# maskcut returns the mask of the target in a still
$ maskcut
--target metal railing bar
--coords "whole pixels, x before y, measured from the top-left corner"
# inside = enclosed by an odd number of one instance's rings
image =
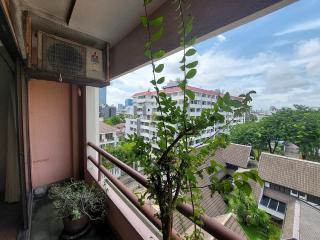
[[[101,173],[110,180],[129,200],[132,204],[140,210],[148,219],[151,222],[159,229],[161,230],[162,226],[160,219],[157,218],[149,206],[145,204],[141,205],[137,196],[119,180],[110,173],[104,166],[100,165],[99,166],[99,162],[95,160],[92,156],[88,156],[88,159],[97,167],[99,172],[103,172]],[[173,233],[173,237],[178,240],[180,239],[180,238],[175,230]]]
[[[204,213],[201,217],[203,224],[199,226],[216,238],[220,240],[243,240],[243,238],[238,235],[234,232],[229,229],[216,220],[212,218],[205,214]],[[94,149],[100,154],[108,160],[117,166],[124,171],[142,185],[147,188],[147,179],[140,173],[123,162],[105,151],[89,141],[88,145]],[[188,204],[179,204],[176,208],[179,212],[192,221],[193,213],[192,206]]]
[[[104,150],[94,144],[90,142],[87,144],[99,153],[97,154],[99,154],[105,158],[118,167],[129,175],[142,185],[146,187],[147,185],[147,179],[139,172],[135,170],[120,160],[110,154]]]

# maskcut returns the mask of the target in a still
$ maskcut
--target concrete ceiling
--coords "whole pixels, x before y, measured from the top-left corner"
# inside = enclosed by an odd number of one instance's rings
[[[41,15],[45,15],[48,18],[52,20],[60,20],[61,22],[65,21],[68,13],[69,7],[71,4],[72,0],[45,0],[47,1],[41,0],[22,0],[23,5],[28,6],[28,10],[30,10],[34,12],[32,13],[37,13]]]
[[[68,26],[72,29],[89,35],[98,39],[108,42],[113,45],[122,39],[136,27],[140,23],[140,18],[144,13],[143,0],[76,0],[70,18]],[[73,4],[73,0],[56,0],[52,1],[36,0],[22,0],[25,9],[30,10],[32,13],[56,22],[68,25],[67,24],[67,19]],[[154,0],[149,9],[151,14],[156,9],[167,0]]]

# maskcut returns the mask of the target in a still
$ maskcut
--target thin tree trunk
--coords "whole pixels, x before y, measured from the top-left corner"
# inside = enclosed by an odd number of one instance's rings
[[[162,232],[163,236],[163,240],[170,240],[172,236],[172,225],[173,221],[172,220],[172,216],[168,216],[164,218],[162,223],[163,227]]]
[[[278,145],[278,141],[276,141],[273,149],[272,153],[275,153],[275,151]]]
[[[269,152],[272,153],[271,141],[268,140],[268,142]]]

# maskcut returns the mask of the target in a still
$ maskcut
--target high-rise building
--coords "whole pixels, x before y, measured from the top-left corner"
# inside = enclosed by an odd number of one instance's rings
[[[122,104],[118,104],[118,111],[120,111],[126,107]]]
[[[129,99],[125,99],[125,107],[132,106],[133,104],[133,99],[131,98],[127,98]]]
[[[107,103],[107,92],[106,87],[102,87],[104,88],[100,88],[99,91],[99,106],[104,105],[108,104]]]
[[[99,117],[108,118],[109,118],[116,115],[116,107],[114,106],[103,105],[99,106]]]
[[[155,91],[147,91],[143,92],[140,92],[133,95],[133,113],[126,118],[126,136],[135,133],[143,137],[147,141],[152,141],[156,135],[156,120],[154,120],[154,116],[159,114],[155,97],[156,93]],[[208,90],[190,86],[186,87],[195,93],[195,99],[191,101],[188,110],[188,114],[191,116],[200,116],[202,110],[211,108],[216,101],[218,96],[221,96],[222,94],[213,90]],[[201,132],[203,133],[191,140],[191,145],[196,146],[200,144],[205,139],[219,133],[229,131],[223,128],[224,124],[217,124],[213,127],[209,127]],[[178,106],[183,107],[183,92],[180,87],[171,83],[171,85],[166,87],[162,90],[164,92],[175,101],[176,101]],[[244,117],[236,117],[230,113],[225,113],[225,122],[229,122],[229,127],[236,124],[244,122]]]

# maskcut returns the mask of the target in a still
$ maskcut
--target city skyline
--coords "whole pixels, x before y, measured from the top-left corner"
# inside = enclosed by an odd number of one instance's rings
[[[190,85],[208,89],[219,89],[230,92],[234,96],[254,89],[257,93],[254,97],[253,105],[254,109],[268,109],[271,105],[279,108],[296,104],[301,104],[313,107],[320,106],[320,99],[318,95],[320,84],[316,79],[320,74],[320,40],[319,36],[320,30],[320,20],[316,9],[320,9],[320,2],[313,0],[303,0],[259,19],[195,45],[198,52],[195,57],[199,62],[198,73],[194,80],[190,81]],[[149,82],[151,75],[150,66],[146,66],[112,81],[108,89],[108,103],[115,104],[122,103],[125,98],[130,98],[134,93],[153,89]],[[178,52],[160,61],[165,63],[164,76],[171,80],[181,77],[178,68],[178,63],[182,53]]]

